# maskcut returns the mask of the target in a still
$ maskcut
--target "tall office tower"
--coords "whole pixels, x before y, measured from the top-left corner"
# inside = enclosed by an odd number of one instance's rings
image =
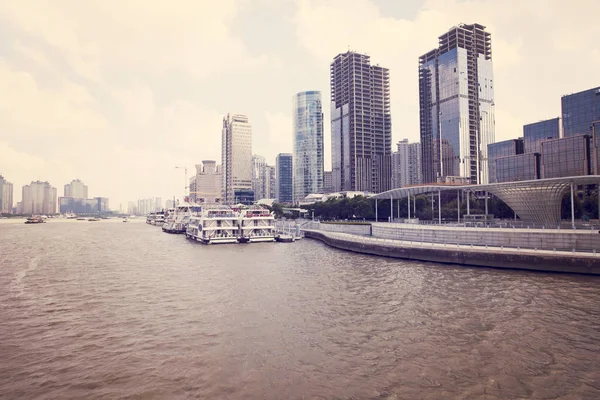
[[[293,155],[289,153],[280,153],[276,158],[276,172],[277,176],[276,195],[277,201],[281,203],[293,203]]]
[[[519,164],[524,162],[529,163],[536,161],[532,158],[524,158],[522,157],[512,158],[502,161],[502,167],[498,174],[497,171],[497,160],[509,157],[520,155],[524,153],[524,140],[521,138],[517,139],[512,139],[504,141],[492,143],[488,145],[488,182],[491,183],[506,182],[517,176],[515,171],[514,171]],[[534,170],[527,170],[528,174]],[[498,175],[500,175],[501,179],[498,179]],[[526,161],[518,161],[520,160],[528,160]],[[524,176],[523,174],[518,176]]]
[[[550,139],[558,139],[560,136],[560,118],[555,118],[528,124],[523,126],[524,152],[527,153],[541,153],[541,142]]]
[[[267,184],[266,177],[266,162],[265,157],[258,155],[252,155],[252,188],[256,200],[265,199],[266,189]]]
[[[568,95],[562,96],[561,100],[563,124],[563,136],[566,137],[593,133],[592,125],[594,124],[596,132],[600,132],[600,86],[580,92]]]
[[[467,25],[461,24],[439,37],[439,47],[420,57],[419,62],[420,126],[422,152],[422,174],[424,183],[434,183],[447,177],[458,177],[465,178],[476,184],[488,183],[487,145],[495,141],[493,66],[491,54],[491,38],[484,26],[477,24]]]
[[[5,178],[0,174],[0,213],[4,213],[11,214],[13,210],[12,211],[13,205],[13,184],[5,180]]]
[[[276,191],[277,193],[276,184],[277,184],[276,167],[267,165],[265,175],[265,199],[276,199]]]
[[[222,178],[222,198],[225,204],[237,204],[241,198],[246,199],[253,198],[252,187],[252,129],[247,116],[236,114],[228,114],[223,118],[222,139],[222,165],[223,169]]]
[[[323,193],[331,193],[335,191],[333,183],[333,180],[332,171],[324,171],[324,178]]]
[[[74,179],[71,183],[64,185],[64,197],[84,198],[88,198],[88,188],[82,181],[78,179]]]
[[[162,198],[160,197],[156,197],[155,199],[155,203],[154,208],[157,212],[158,211],[162,210],[163,206]]]
[[[335,191],[360,191],[381,192],[389,189],[391,185],[391,123],[389,81],[389,69],[378,66],[371,66],[369,56],[349,51],[336,56],[330,66],[331,102],[332,162],[333,183]]]
[[[321,92],[317,91],[307,91],[296,94],[293,99],[293,180],[294,190],[293,197],[296,202],[302,200],[309,194],[322,192],[323,186],[324,159],[323,154],[323,120]]]
[[[392,188],[396,188],[419,184],[422,182],[421,173],[421,143],[409,143],[407,138],[397,143],[397,152],[392,153]]]
[[[37,181],[33,182],[29,185],[22,186],[22,212],[25,214],[56,214],[57,206],[57,190],[47,182]]]
[[[201,204],[220,204],[222,200],[222,190],[221,186],[222,182],[222,177],[219,169],[214,160],[203,160],[201,166],[200,164],[196,165],[196,177],[195,179],[196,183],[195,202]]]

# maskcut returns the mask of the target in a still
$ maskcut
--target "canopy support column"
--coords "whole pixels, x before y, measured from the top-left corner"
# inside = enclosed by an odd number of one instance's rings
[[[375,222],[378,222],[378,201],[379,200],[375,199]]]
[[[571,215],[572,229],[575,229],[575,225],[574,204],[574,190],[573,183],[571,183],[570,186],[571,204]]]
[[[438,190],[438,222],[441,226],[441,191]]]
[[[409,219],[411,218],[411,214],[410,205],[411,204],[410,193],[407,198],[408,200],[407,206],[408,218]]]
[[[394,198],[390,197],[390,222],[393,222],[393,199]]]
[[[468,191],[466,192],[467,198],[467,215],[470,215],[470,192]]]
[[[457,193],[457,219],[460,224],[460,190],[458,190]]]
[[[485,191],[485,208],[486,220],[487,222],[488,208],[488,193],[489,192]]]

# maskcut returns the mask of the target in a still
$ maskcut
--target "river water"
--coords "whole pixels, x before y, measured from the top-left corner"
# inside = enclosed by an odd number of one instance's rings
[[[460,267],[372,257],[334,250],[308,238],[295,243],[205,246],[187,241],[183,236],[169,235],[141,221],[126,224],[119,221],[52,221],[38,226],[0,220],[0,398],[15,399],[384,399],[600,399],[600,279],[596,277]]]

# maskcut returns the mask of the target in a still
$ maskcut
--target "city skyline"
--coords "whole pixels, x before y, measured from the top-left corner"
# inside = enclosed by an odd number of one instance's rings
[[[292,152],[290,96],[300,91],[312,89],[323,91],[325,170],[331,170],[330,118],[328,65],[334,56],[349,49],[370,55],[372,62],[390,68],[392,111],[392,144],[403,138],[419,141],[418,85],[416,81],[416,59],[436,45],[439,34],[462,22],[483,24],[493,36],[497,142],[518,136],[525,124],[560,116],[560,96],[598,86],[594,73],[600,65],[600,49],[595,39],[600,31],[591,12],[599,6],[593,1],[580,1],[580,8],[547,1],[542,14],[535,3],[480,1],[431,1],[403,3],[394,1],[316,2],[225,2],[204,7],[189,1],[185,7],[163,10],[153,3],[131,15],[135,7],[90,2],[86,7],[51,4],[30,7],[27,2],[8,2],[0,8],[5,33],[0,40],[6,44],[0,56],[0,83],[5,94],[0,110],[7,117],[0,133],[0,171],[17,189],[37,178],[58,185],[78,176],[115,205],[148,195],[180,196],[184,171],[173,168],[185,164],[190,171],[202,159],[220,160],[219,130],[222,116],[231,110],[248,115],[254,126],[254,153],[264,155],[271,166],[279,152]],[[120,28],[107,32],[99,27],[109,25]],[[15,190],[13,203],[20,201],[20,190]],[[520,13],[509,12],[518,5]],[[561,21],[550,28],[549,21]]]

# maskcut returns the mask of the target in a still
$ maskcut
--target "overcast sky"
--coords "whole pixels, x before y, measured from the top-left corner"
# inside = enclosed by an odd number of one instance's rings
[[[226,112],[247,114],[253,126],[253,150],[273,163],[278,152],[292,152],[291,111],[293,93],[308,90],[322,90],[324,104],[326,169],[330,168],[329,64],[335,55],[350,49],[371,55],[372,62],[390,68],[393,143],[404,138],[419,141],[418,57],[437,46],[437,37],[459,23],[481,23],[491,33],[495,80],[496,140],[521,136],[523,124],[560,116],[560,96],[600,85],[600,2],[596,0],[227,0],[37,0],[0,0],[0,173],[15,185],[15,202],[21,198],[21,186],[35,179],[48,180],[62,196],[63,185],[78,177],[88,185],[90,196],[109,196],[111,209],[141,197],[182,195],[185,173],[173,167],[187,165],[191,176],[195,164],[206,158],[220,161],[221,121]]]

